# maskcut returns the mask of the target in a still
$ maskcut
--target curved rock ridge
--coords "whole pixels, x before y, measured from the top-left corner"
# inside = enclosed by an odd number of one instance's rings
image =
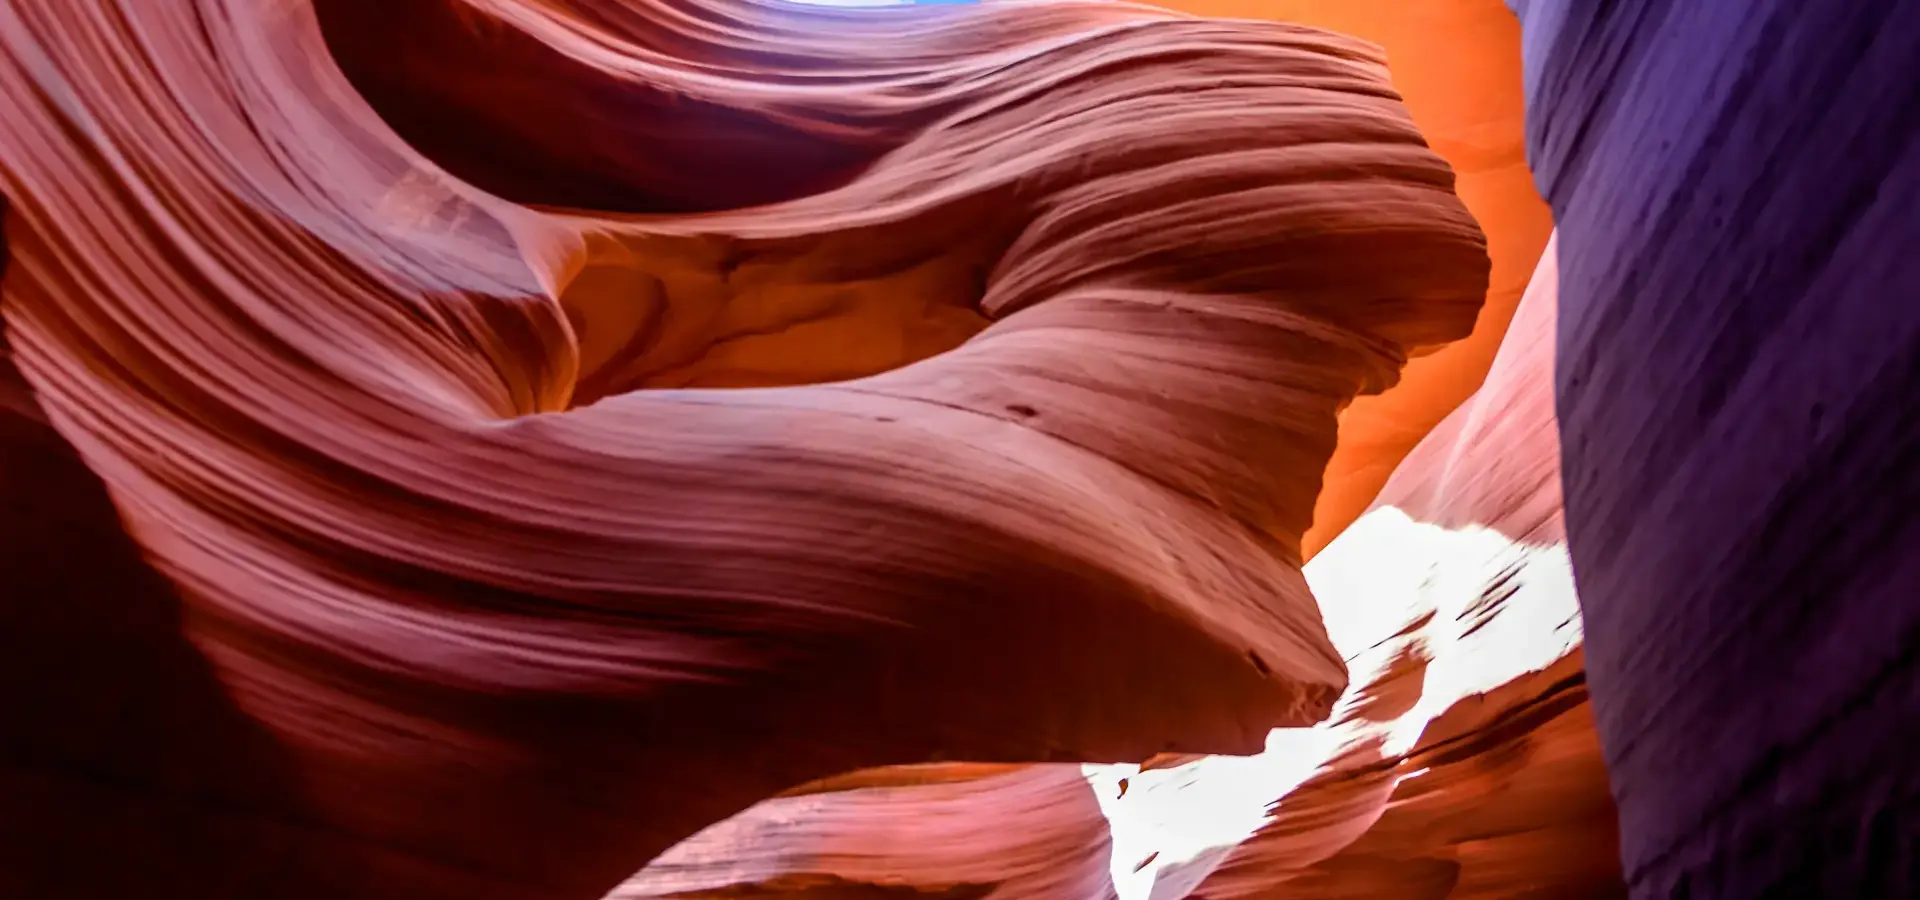
[[[1356,685],[1324,727],[1327,761],[1270,809],[1271,818],[1250,840],[1233,849],[1189,896],[1206,900],[1257,897],[1601,898],[1623,896],[1614,810],[1585,686],[1580,615],[1566,543],[1560,492],[1559,447],[1551,387],[1558,274],[1556,246],[1550,242],[1483,387],[1421,443],[1390,480],[1376,506],[1307,567],[1337,645],[1346,650]]]
[[[1365,44],[1300,27],[1191,19],[1142,7],[1068,2],[839,13],[760,3],[18,0],[0,11],[0,189],[10,201],[3,320],[33,411],[19,420],[47,476],[9,474],[8,488],[41,505],[104,491],[155,580],[120,541],[100,571],[82,571],[110,525],[99,504],[34,536],[20,631],[19,684],[57,684],[106,718],[67,721],[43,689],[6,722],[10,770],[35,787],[5,827],[38,862],[8,871],[29,897],[95,896],[192,884],[199,897],[595,898],[686,835],[779,791],[847,769],[931,760],[1141,760],[1157,753],[1252,751],[1270,728],[1319,721],[1346,684],[1298,564],[1340,410],[1358,393],[1386,389],[1410,354],[1466,335],[1487,287],[1485,242]],[[79,640],[91,625],[110,630],[81,682],[38,647]],[[111,839],[148,869],[90,866],[78,850]]]
[[[1565,543],[1551,378],[1558,268],[1550,243],[1482,388],[1420,444],[1390,480],[1377,506],[1304,568],[1354,680],[1330,721],[1312,730],[1275,730],[1262,754],[1247,758],[1162,755],[1140,766],[1092,767],[1086,777],[1095,795],[1059,793],[1071,777],[1044,768],[908,767],[859,773],[812,787],[803,803],[772,800],[682,843],[614,897],[666,897],[697,883],[711,897],[730,887],[752,896],[803,896],[818,884],[948,890],[967,884],[985,897],[1069,900],[1300,897],[1621,897],[1615,817],[1584,683],[1579,614]],[[1086,850],[1111,843],[1111,878],[1090,877]]]
[[[851,897],[960,898],[1096,900],[1117,897],[1109,871],[1112,857],[1108,824],[1080,766],[1054,764],[1011,767],[948,766],[939,774],[908,766],[873,770],[854,784],[836,784],[833,790],[771,799],[704,831],[673,848],[609,896],[609,900],[712,900],[741,897]]]
[[[1394,390],[1360,398],[1341,414],[1339,439],[1303,546],[1309,559],[1369,509],[1396,468],[1425,436],[1482,384],[1553,227],[1552,215],[1536,189],[1526,161],[1520,22],[1499,0],[1172,0],[1168,4],[1193,14],[1295,22],[1351,35],[1378,45],[1386,55],[1394,85],[1430,146],[1456,171],[1456,191],[1487,235],[1492,268],[1487,298],[1470,336],[1410,362]]]
[[[1313,729],[1277,729],[1264,754],[1249,758],[1215,757],[1165,770],[1130,772],[1118,766],[1094,775],[1095,782],[1126,781],[1126,791],[1110,804],[1120,896],[1158,900],[1287,897],[1621,897],[1613,808],[1582,674],[1581,625],[1560,510],[1557,433],[1550,386],[1557,285],[1556,249],[1549,244],[1482,388],[1423,441],[1397,470],[1374,507],[1305,567],[1334,640],[1351,667],[1353,685],[1329,721]]]
[[[1525,166],[1518,23],[1498,0],[1418,3],[1308,0],[1251,4],[1232,0],[1180,0],[1174,5],[1189,13],[1279,20],[1330,28],[1375,42],[1387,54],[1393,83],[1429,144],[1457,172],[1456,191],[1487,234],[1493,270],[1488,296],[1469,338],[1412,361],[1393,390],[1359,399],[1340,415],[1340,435],[1303,549],[1309,557],[1365,510],[1403,457],[1486,377],[1552,225]],[[816,890],[848,891],[883,880],[928,888],[965,875],[996,897],[1106,897],[1117,889],[1110,883],[1086,882],[1081,893],[1057,894],[1060,877],[1044,858],[1015,852],[1002,859],[978,852],[981,846],[1046,847],[1074,860],[1088,823],[1060,815],[1043,790],[1024,797],[993,787],[1003,769],[961,765],[865,771],[808,786],[807,793],[849,790],[843,807],[820,797],[804,808],[776,800],[690,839],[626,885],[639,896],[683,885],[696,869],[704,885],[750,885],[758,892]],[[1120,855],[1112,861],[1113,879],[1135,891],[1177,891],[1178,877],[1155,883],[1160,864],[1206,848],[1216,855],[1263,822],[1262,805],[1308,776],[1324,751],[1289,742],[1252,760],[1218,759],[1193,767],[1205,754],[1161,753],[1140,765],[1141,773],[1185,767],[1172,776],[1134,775],[1124,767],[1092,772],[1102,806],[1116,815]],[[1509,486],[1497,471],[1474,474],[1470,486],[1444,466],[1408,467],[1401,479],[1444,479],[1453,489],[1511,491],[1518,504],[1508,515],[1524,521],[1526,497],[1545,500],[1557,510],[1557,492],[1541,491],[1537,476],[1557,477],[1557,467],[1539,467],[1530,451],[1516,454],[1522,478]],[[946,822],[950,852],[919,846],[914,853],[871,857],[881,824],[914,814]],[[1508,508],[1497,498],[1425,507],[1414,518]],[[1477,439],[1498,445],[1509,436],[1497,418],[1476,425]],[[1487,802],[1466,791],[1439,794],[1465,811]],[[984,782],[978,797],[954,790],[952,783],[978,777]],[[1485,450],[1475,457],[1478,466],[1504,467],[1497,455]],[[1134,783],[1146,789],[1132,805],[1117,802]],[[883,796],[851,789],[888,784],[884,809],[875,805]],[[1185,865],[1187,885],[1206,868]],[[1282,753],[1303,755],[1298,764],[1278,759]],[[1538,427],[1541,422],[1521,417],[1519,427]],[[922,794],[908,785],[938,783]]]

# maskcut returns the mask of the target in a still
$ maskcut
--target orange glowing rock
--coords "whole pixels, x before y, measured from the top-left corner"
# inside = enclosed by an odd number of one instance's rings
[[[1367,509],[1403,457],[1482,383],[1553,227],[1550,212],[1537,193],[1526,160],[1519,23],[1501,0],[1172,0],[1167,5],[1197,14],[1295,22],[1347,34],[1377,44],[1386,56],[1395,87],[1429,144],[1456,172],[1456,191],[1487,235],[1492,267],[1486,302],[1469,337],[1411,362],[1394,390],[1358,399],[1341,415],[1340,436],[1304,547],[1310,558]]]

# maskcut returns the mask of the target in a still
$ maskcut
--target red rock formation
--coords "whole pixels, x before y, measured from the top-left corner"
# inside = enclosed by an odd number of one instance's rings
[[[1340,436],[1304,547],[1309,558],[1368,509],[1400,461],[1483,382],[1552,228],[1551,214],[1533,186],[1525,155],[1519,23],[1499,0],[1171,0],[1166,4],[1195,14],[1286,21],[1329,29],[1377,44],[1387,57],[1394,85],[1429,144],[1457,172],[1456,191],[1487,234],[1493,271],[1486,300],[1471,336],[1410,362],[1394,390],[1358,399],[1341,415]]]
[[[1348,649],[1356,685],[1326,727],[1334,754],[1309,780],[1274,804],[1272,821],[1232,853],[1190,896],[1204,900],[1257,897],[1574,898],[1621,895],[1614,814],[1582,671],[1579,613],[1567,558],[1559,485],[1559,451],[1550,384],[1557,272],[1550,245],[1482,389],[1410,454],[1371,511],[1308,567],[1337,644]]]
[[[1139,760],[1162,751],[1251,751],[1268,729],[1322,718],[1346,681],[1297,566],[1339,411],[1354,394],[1390,386],[1408,354],[1465,335],[1487,286],[1483,240],[1364,45],[1296,27],[1193,20],[1135,6],[1077,3],[890,11],[882,20],[753,3],[647,4],[209,0],[15,0],[0,13],[0,190],[11,200],[3,312],[19,380],[8,396],[5,532],[31,551],[6,557],[7,641],[7,810],[0,894],[52,898],[191,892],[197,897],[594,898],[677,840],[785,787],[853,768],[928,760]]]
[[[1087,848],[1108,845],[1097,811],[1074,773],[1039,766],[1016,778],[1003,770],[885,770],[817,788],[848,792],[768,802],[692,839],[635,878],[617,897],[664,897],[695,883],[714,897],[724,885],[757,896],[807,896],[801,886],[907,884],[922,890],[976,889],[991,898],[1252,898],[1267,897],[1598,898],[1621,894],[1612,803],[1587,700],[1572,572],[1567,564],[1551,380],[1557,266],[1549,246],[1483,388],[1409,455],[1372,511],[1305,568],[1355,682],[1330,722],[1311,732],[1275,732],[1266,753],[1250,759],[1165,759],[1136,771],[1099,771],[1090,776],[1113,823],[1114,883],[1088,874]],[[925,783],[876,791],[863,778]],[[921,822],[923,840],[901,839],[903,821]]]
[[[1488,370],[1551,227],[1523,161],[1518,25],[1498,2],[1401,4],[1308,2],[1238,5],[1183,0],[1178,7],[1206,14],[1282,19],[1335,28],[1378,42],[1388,54],[1394,81],[1425,136],[1459,174],[1458,191],[1488,233],[1495,280],[1472,337],[1412,362],[1399,384],[1384,394],[1362,398],[1342,414],[1340,437],[1306,542],[1308,556],[1357,516],[1416,441],[1471,392]],[[924,887],[944,883],[959,866],[977,883],[994,885],[992,897],[1101,897],[1113,892],[1109,885],[1086,883],[1084,893],[1051,893],[1056,873],[982,862],[977,848],[1021,834],[1025,846],[1070,847],[1087,823],[1061,817],[1044,791],[1023,797],[992,789],[974,796],[945,785],[922,792],[894,787],[882,812],[867,792],[848,796],[845,809],[818,798],[803,810],[779,800],[768,804],[782,816],[806,816],[769,827],[762,809],[742,815],[737,827],[712,829],[672,853],[698,858],[708,883],[764,884],[768,870],[799,878],[867,879],[880,872]],[[1557,512],[1558,492],[1544,489],[1558,474],[1544,357],[1526,356],[1498,392],[1523,394],[1535,418],[1487,415],[1490,399],[1476,403],[1471,439],[1477,442],[1463,472],[1438,457],[1440,446],[1457,455],[1464,414],[1452,416],[1424,460],[1395,474],[1404,506],[1419,502],[1418,520],[1458,528],[1461,516],[1527,521],[1541,501]],[[1143,801],[1150,809],[1122,811],[1148,824],[1119,823],[1118,828],[1143,832],[1122,844],[1115,877],[1151,883],[1158,863],[1178,857],[1178,848],[1215,832],[1208,819],[1257,815],[1257,810],[1222,809],[1227,797],[1272,783],[1281,761],[1193,766],[1195,754],[1161,754],[1141,766],[1142,771],[1189,767],[1163,781],[1134,777],[1128,781],[1158,785]],[[847,863],[865,851],[881,821],[914,814],[938,819],[956,830],[945,845],[891,857],[887,865]],[[1538,633],[1508,638],[1504,650],[1518,680],[1506,689],[1532,700],[1523,663],[1543,664],[1552,658],[1512,660],[1516,640],[1551,639],[1556,619]],[[1455,816],[1471,816],[1484,801],[1458,789],[1438,793]],[[1509,492],[1504,496],[1434,498],[1419,480],[1444,480],[1449,491]],[[659,890],[672,866],[643,873],[628,887],[637,895]],[[1599,882],[1610,869],[1603,849],[1563,860],[1571,871],[1599,860]],[[1405,556],[1411,549],[1376,536],[1361,555]],[[1502,454],[1512,427],[1546,429]],[[1592,741],[1582,705],[1573,716],[1574,739]],[[809,829],[805,853],[786,847],[803,824]],[[1095,777],[1108,797],[1123,789],[1111,774]],[[1160,882],[1155,896],[1178,896],[1178,880]],[[1506,559],[1488,559],[1486,578],[1499,575]],[[1604,793],[1605,781],[1586,779],[1577,788]],[[1533,304],[1551,321],[1551,294]],[[1550,329],[1524,339],[1550,342]],[[1153,855],[1140,874],[1128,870]],[[1385,622],[1380,639],[1400,625]],[[1320,752],[1288,745],[1282,752]],[[1535,352],[1524,345],[1507,354]],[[1558,518],[1540,528],[1558,530]],[[1550,602],[1569,601],[1564,590]]]
[[[1378,726],[1403,722],[1430,693],[1435,666],[1464,647],[1502,648],[1494,634],[1568,596],[1537,555],[1515,572],[1490,568],[1498,616],[1436,649],[1431,630],[1445,619],[1427,615],[1372,654],[1380,672],[1320,735],[1343,729],[1362,739],[1277,806],[1275,821],[1213,873],[1200,893],[1218,896],[1573,896],[1618,893],[1596,753],[1575,668],[1591,659],[1595,715],[1620,792],[1626,874],[1640,897],[1895,897],[1915,894],[1913,724],[1920,721],[1914,595],[1914,409],[1916,326],[1913,203],[1920,180],[1914,146],[1920,6],[1884,0],[1847,4],[1591,4],[1513,0],[1526,16],[1532,154],[1563,229],[1566,278],[1556,386],[1566,437],[1567,529],[1580,570],[1590,649],[1462,703],[1427,724],[1409,752],[1391,753]],[[1394,500],[1341,538],[1346,546],[1391,542],[1418,559],[1452,529],[1478,530],[1496,552],[1468,555],[1467,571],[1556,532],[1546,457],[1495,452],[1547,421],[1479,401],[1428,442],[1449,454],[1445,466],[1403,465]],[[1194,792],[1217,759],[1177,766],[1162,785],[1136,775],[1123,800]],[[1330,611],[1342,596],[1320,576],[1314,581]],[[1348,580],[1365,587],[1382,576],[1364,569]],[[1434,5],[1395,7],[1408,20]],[[1492,523],[1472,512],[1509,510]]]
[[[714,900],[745,897],[925,898],[1111,898],[1109,827],[1078,765],[888,767],[820,786],[815,790],[765,801],[675,847],[610,896],[608,900]]]

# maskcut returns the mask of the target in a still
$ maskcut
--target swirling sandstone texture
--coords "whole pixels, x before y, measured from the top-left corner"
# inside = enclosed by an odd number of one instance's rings
[[[1140,760],[1157,753],[1254,751],[1271,728],[1319,721],[1346,684],[1298,565],[1341,408],[1394,382],[1409,355],[1468,334],[1488,286],[1485,242],[1365,44],[1294,26],[1192,19],[1139,6],[1070,2],[830,13],[779,4],[472,0],[16,0],[0,10],[0,187],[8,206],[0,527],[5,607],[0,897],[595,899],[671,844],[775,792],[850,769],[930,760]]]
[[[1111,829],[1080,766],[1059,764],[1022,765],[934,764],[882,768],[824,781],[763,802],[676,846],[610,895],[608,900],[734,900],[740,898],[843,900],[1043,900],[1100,900],[1113,897]]]
[[[1107,853],[1106,827],[1076,769],[1009,779],[1001,769],[951,766],[862,774],[867,779],[823,784],[803,800],[775,799],[692,838],[627,884],[618,896],[656,896],[729,890],[760,896],[796,896],[955,890],[966,884],[1000,899],[1097,900],[1117,890],[1088,852]],[[1175,6],[1201,14],[1272,18],[1333,28],[1378,43],[1389,58],[1392,80],[1425,138],[1457,172],[1456,191],[1487,233],[1494,279],[1471,337],[1411,362],[1393,390],[1357,400],[1340,415],[1340,435],[1303,549],[1309,557],[1365,509],[1402,456],[1484,378],[1547,237],[1548,218],[1525,166],[1518,22],[1497,0],[1406,5],[1348,0],[1235,5],[1182,0]],[[1179,771],[1127,778],[1121,766],[1092,775],[1099,801],[1116,819],[1112,876],[1122,890],[1176,891],[1206,870],[1176,861],[1197,846],[1216,853],[1263,819],[1263,806],[1293,786],[1299,763],[1311,772],[1324,750],[1269,742],[1270,751],[1245,763],[1218,758],[1194,767],[1195,754],[1159,754],[1142,768]],[[1423,553],[1492,553],[1473,544],[1404,546],[1389,533],[1347,556],[1401,557]],[[1359,595],[1342,583],[1332,605],[1388,603],[1383,620],[1401,611],[1406,584],[1397,582]],[[1476,466],[1499,466],[1503,455],[1557,478],[1552,442],[1543,447],[1483,453]],[[1547,661],[1509,641],[1494,669],[1513,677]],[[1364,645],[1388,638],[1403,622],[1371,622],[1385,630],[1353,633]],[[898,828],[906,821],[937,822],[938,840],[921,830],[905,841]],[[1525,370],[1539,392],[1545,405],[1548,375],[1543,362]],[[1467,790],[1434,795],[1471,808],[1479,798]],[[1581,865],[1558,855],[1543,858],[1531,872],[1548,874],[1555,864]],[[1557,619],[1528,636],[1555,647]],[[1536,404],[1534,425],[1551,431],[1551,406]],[[1503,512],[1497,499],[1471,506],[1474,516]],[[1524,479],[1513,489],[1519,497],[1536,496],[1537,485]],[[1431,459],[1424,465],[1435,478],[1452,470]],[[1503,573],[1504,560],[1483,566],[1488,580]],[[1474,474],[1477,484],[1499,486],[1493,474]],[[1448,590],[1475,592],[1465,576]],[[1590,779],[1580,787],[1604,792],[1604,780]],[[1115,798],[1122,777],[1136,790]],[[1551,271],[1535,283],[1550,292]],[[1478,468],[1446,478],[1457,484]],[[976,790],[960,785],[978,776]]]
[[[1499,0],[1169,0],[1168,5],[1200,15],[1268,19],[1321,27],[1376,43],[1387,56],[1394,84],[1431,147],[1457,172],[1456,191],[1488,236],[1492,281],[1471,336],[1410,362],[1394,390],[1360,398],[1340,415],[1340,437],[1303,546],[1310,558],[1367,510],[1403,458],[1445,417],[1464,402],[1483,382],[1552,227],[1551,215],[1533,185],[1525,157],[1519,23]]]
[[[1408,456],[1371,510],[1304,568],[1354,682],[1328,722],[1310,731],[1276,731],[1262,754],[1249,758],[1158,759],[1136,771],[1110,766],[1082,779],[1060,767],[893,769],[818,785],[803,797],[771,800],[691,839],[639,874],[615,897],[865,896],[912,890],[1010,900],[1301,898],[1596,898],[1622,895],[1613,811],[1582,672],[1580,625],[1560,506],[1559,449],[1551,383],[1557,266],[1549,246],[1481,389]]]
[[[1920,513],[1920,256],[1920,4],[1903,1],[1603,4],[1538,0],[1518,3],[1525,27],[1531,164],[1559,225],[1562,295],[1556,376],[1569,539],[1585,617],[1590,690],[1620,816],[1623,864],[1636,898],[1905,897],[1920,895],[1920,786]]]
[[[1372,508],[1308,567],[1335,641],[1350,661],[1355,683],[1317,744],[1325,758],[1313,775],[1273,804],[1270,820],[1248,841],[1233,849],[1189,896],[1211,900],[1254,898],[1592,898],[1625,896],[1617,861],[1616,824],[1582,670],[1581,624],[1565,540],[1551,380],[1557,273],[1551,245],[1521,303],[1484,386],[1407,457]]]
[[[1281,731],[1269,752],[1325,761],[1300,776],[1216,757],[1132,774],[1115,806],[1144,805],[1172,836],[1232,807],[1183,800],[1282,785],[1270,819],[1244,844],[1230,839],[1152,874],[1152,897],[1605,897],[1623,889],[1607,858],[1615,847],[1596,757],[1603,745],[1619,805],[1620,850],[1635,897],[1907,897],[1920,891],[1914,847],[1920,691],[1916,568],[1914,391],[1920,366],[1920,268],[1911,256],[1920,188],[1920,7],[1913,4],[1581,4],[1538,1],[1524,5],[1533,162],[1562,227],[1558,384],[1568,509],[1556,517],[1558,469],[1542,454],[1545,332],[1526,305],[1505,348],[1533,333],[1532,364],[1497,367],[1480,394],[1402,465],[1377,507],[1308,567],[1338,646],[1369,631],[1387,640],[1355,643],[1354,689],[1318,739]],[[1591,683],[1579,676],[1580,651],[1432,716],[1432,701],[1465,661],[1490,661],[1481,678],[1553,645],[1569,573],[1552,571],[1563,517],[1580,581]],[[1126,842],[1115,814],[1119,868],[1160,865],[1168,846]],[[1418,561],[1452,559],[1459,567],[1429,586]],[[1404,632],[1394,630],[1393,599],[1415,601]],[[1398,560],[1416,561],[1414,584],[1392,585]]]
[[[1349,661],[1354,685],[1329,722],[1309,731],[1276,731],[1265,755],[1252,760],[1210,759],[1179,770],[1135,774],[1117,806],[1140,804],[1161,824],[1152,843],[1126,842],[1131,815],[1116,813],[1114,842],[1159,871],[1129,894],[1149,898],[1594,898],[1622,896],[1614,818],[1581,670],[1580,624],[1559,503],[1558,447],[1550,386],[1557,273],[1551,246],[1525,295],[1483,387],[1406,458],[1373,507],[1306,567],[1335,643]],[[1242,816],[1250,793],[1261,810],[1253,834],[1210,842],[1180,840],[1217,819]]]

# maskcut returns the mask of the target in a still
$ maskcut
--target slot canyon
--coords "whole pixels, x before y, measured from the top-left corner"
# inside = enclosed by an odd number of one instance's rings
[[[1893,900],[1920,897],[1920,197],[1920,2],[1815,0],[976,0],[0,0],[0,900]]]

